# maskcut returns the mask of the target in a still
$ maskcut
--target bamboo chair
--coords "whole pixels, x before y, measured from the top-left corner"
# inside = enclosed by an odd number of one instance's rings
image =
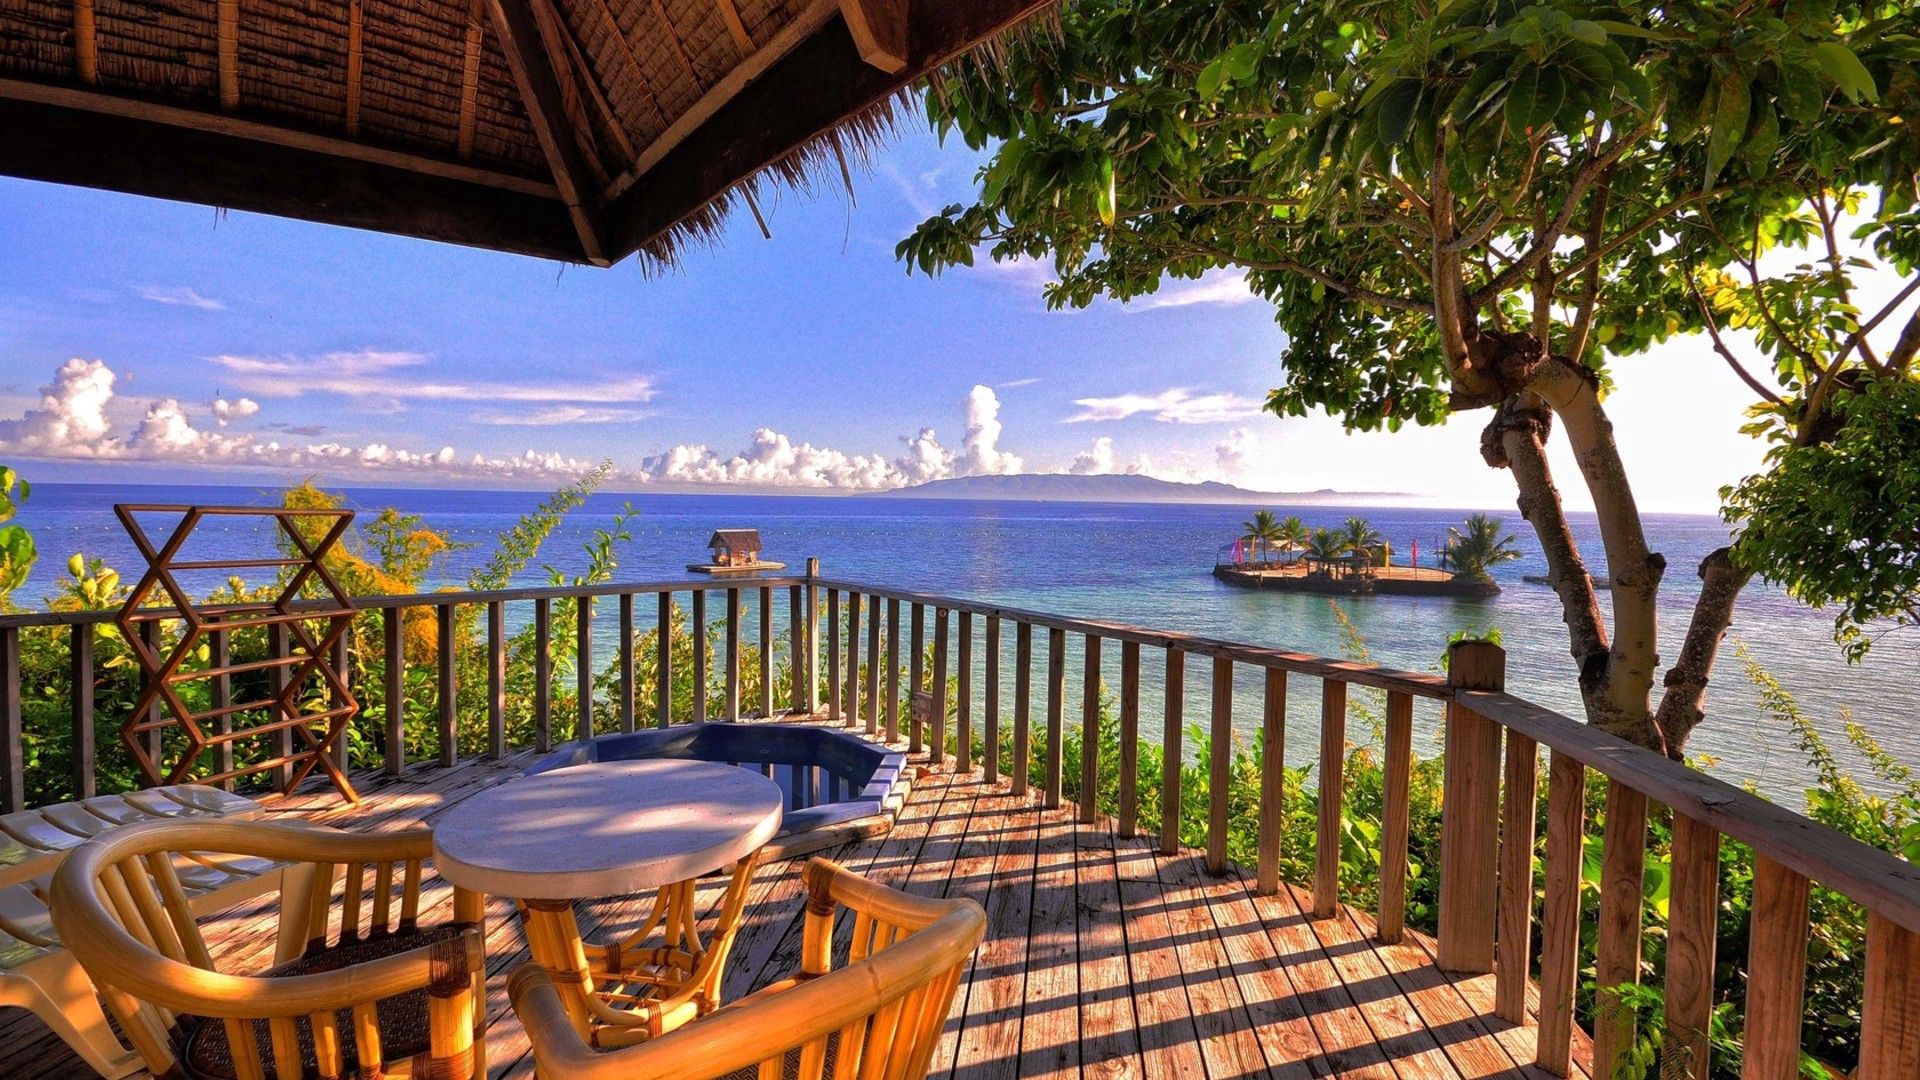
[[[967,960],[984,935],[985,912],[971,899],[935,900],[906,894],[870,882],[829,861],[816,858],[804,872],[809,893],[799,972],[675,1030],[635,1046],[600,1053],[583,1039],[546,971],[531,963],[516,970],[510,984],[511,1001],[532,1043],[538,1074],[546,1080],[710,1080],[735,1077],[798,1080],[902,1080],[924,1077]],[[843,967],[833,968],[836,917],[843,907],[853,912]]]
[[[358,835],[309,825],[181,821],[132,826],[95,838],[74,851],[56,873],[51,892],[51,912],[60,937],[86,970],[147,1068],[156,1076],[222,1080],[303,1080],[308,1077],[377,1076],[485,1077],[483,897],[455,888],[450,922],[430,927],[419,926],[423,861],[431,855],[430,830]],[[278,932],[272,966],[252,975],[218,971],[174,871],[173,855],[188,853],[280,859],[290,864],[280,896]]]

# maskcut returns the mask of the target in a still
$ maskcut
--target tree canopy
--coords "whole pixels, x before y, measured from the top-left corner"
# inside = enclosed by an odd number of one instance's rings
[[[1888,468],[1856,454],[1834,458],[1841,429],[1872,420],[1910,431],[1919,324],[1899,303],[1872,312],[1856,306],[1850,276],[1864,268],[1837,250],[1791,281],[1737,275],[1770,249],[1860,236],[1897,273],[1912,276],[1920,145],[1920,15],[1911,4],[1710,0],[1653,6],[1501,0],[1067,1],[1057,27],[948,72],[927,93],[934,126],[990,153],[975,201],[931,216],[898,246],[908,269],[931,273],[976,259],[1047,258],[1058,278],[1045,291],[1053,306],[1145,296],[1166,282],[1232,266],[1271,304],[1288,343],[1269,409],[1287,416],[1322,408],[1356,430],[1438,423],[1459,410],[1494,409],[1481,443],[1487,464],[1511,470],[1563,605],[1589,717],[1609,730],[1677,754],[1700,715],[1706,680],[1740,588],[1758,570],[1815,603],[1846,603],[1843,619],[1907,612],[1920,581],[1911,541],[1889,550],[1886,521],[1847,515],[1817,519],[1831,539],[1811,546],[1791,511],[1817,473],[1843,472],[1855,488],[1886,488]],[[1755,391],[1757,433],[1775,440],[1771,471],[1727,494],[1746,546],[1709,558],[1689,634],[1656,709],[1656,600],[1666,560],[1650,548],[1603,403],[1620,358],[1677,336],[1757,328],[1758,356],[1718,349]],[[1599,516],[1612,589],[1612,626],[1595,596],[1543,450],[1556,427],[1569,441]],[[1846,564],[1837,574],[1812,558],[1816,551]]]

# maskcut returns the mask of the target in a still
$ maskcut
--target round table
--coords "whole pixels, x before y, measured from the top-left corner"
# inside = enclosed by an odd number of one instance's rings
[[[760,774],[726,764],[662,759],[590,763],[541,773],[482,791],[461,802],[433,825],[435,863],[440,875],[459,887],[520,900],[530,952],[551,973],[581,1033],[605,1047],[652,1037],[719,1006],[719,976],[738,924],[756,854],[780,826],[784,799],[780,787]],[[618,943],[587,944],[579,933],[572,902],[650,892],[657,892],[653,909],[638,931]],[[731,864],[734,870],[708,937],[699,937],[695,904],[697,878]]]

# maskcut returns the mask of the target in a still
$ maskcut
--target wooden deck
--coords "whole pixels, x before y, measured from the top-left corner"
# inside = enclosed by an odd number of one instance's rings
[[[958,996],[931,1075],[966,1080],[1008,1077],[1343,1077],[1412,1080],[1546,1075],[1532,1067],[1533,1032],[1494,1017],[1492,977],[1452,978],[1434,968],[1432,941],[1412,934],[1401,946],[1379,945],[1366,914],[1308,920],[1309,896],[1285,889],[1275,897],[1255,896],[1250,872],[1211,877],[1197,852],[1161,857],[1146,839],[1118,839],[1109,822],[1077,824],[1072,805],[1052,812],[971,775],[955,777],[949,768],[923,772],[895,829],[886,836],[823,853],[874,879],[912,892],[974,897],[988,911],[989,933]],[[415,769],[401,777],[357,776],[366,799],[358,809],[342,808],[330,794],[303,795],[276,803],[272,810],[359,829],[392,829],[427,820],[474,792],[518,774],[521,758]],[[727,981],[730,998],[796,967],[803,902],[796,861],[761,870]],[[495,900],[489,911],[491,988],[487,1052],[492,1076],[531,1077],[527,1044],[505,1000],[505,974],[527,957],[510,905]],[[21,1011],[0,1011],[0,1077],[83,1077],[91,1075],[44,1027]],[[213,952],[238,970],[262,956],[272,943],[258,911],[240,911],[221,921]],[[582,912],[583,929],[615,928],[636,917],[634,902],[611,901]],[[445,905],[451,892],[436,881],[424,901]],[[1585,1070],[1592,1049],[1577,1035],[1576,1058]]]

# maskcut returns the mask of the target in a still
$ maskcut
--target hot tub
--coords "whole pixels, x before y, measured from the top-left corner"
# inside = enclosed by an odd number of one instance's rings
[[[600,736],[564,745],[527,768],[528,775],[590,762],[658,758],[720,762],[753,769],[774,779],[787,795],[788,805],[781,828],[767,847],[766,858],[786,858],[887,831],[910,789],[905,756],[841,730],[813,725],[755,722],[708,722]]]

